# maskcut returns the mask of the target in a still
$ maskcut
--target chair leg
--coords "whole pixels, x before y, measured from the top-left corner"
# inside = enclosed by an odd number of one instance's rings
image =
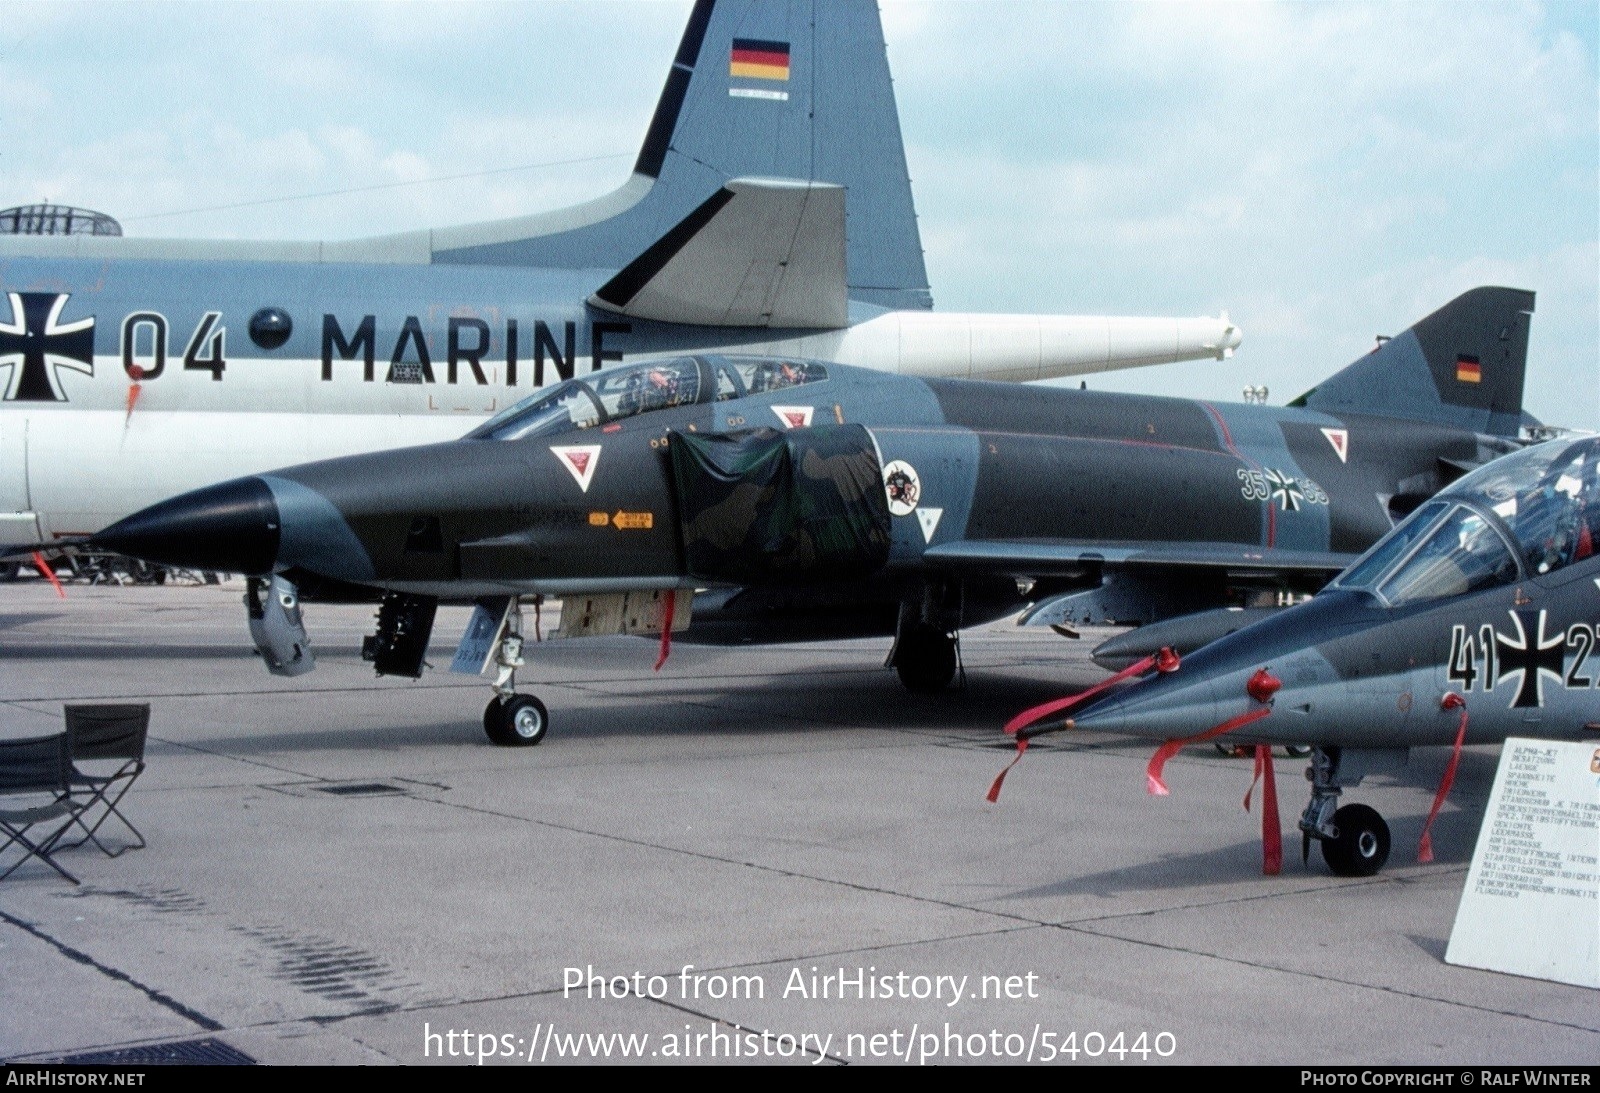
[[[75,817],[65,822],[41,843],[35,844],[26,837],[25,833],[35,825],[30,824],[17,828],[7,824],[0,825],[10,836],[4,847],[8,847],[15,841],[27,848],[27,852],[0,875],[0,881],[10,876],[18,868],[32,858],[36,857],[76,886],[81,883],[75,876],[55,862],[50,855],[57,848],[56,843],[72,824]]]
[[[80,818],[73,822],[85,831],[84,836],[69,843],[64,843],[57,849],[75,849],[90,841],[107,856],[114,858],[131,849],[141,849],[147,846],[144,836],[114,805],[107,804],[107,808],[92,826],[86,826]],[[105,845],[98,837],[97,831],[112,814],[116,816],[121,823],[134,835],[136,841],[113,849]]]
[[[115,796],[108,796],[111,783],[104,785],[84,804],[82,812],[74,819],[74,823],[85,832],[84,836],[70,843],[63,844],[62,849],[74,849],[90,841],[109,857],[115,857],[129,849],[141,849],[148,846],[144,836],[120,811],[119,804],[131,787],[138,773],[126,778]],[[97,838],[98,830],[112,814],[134,835],[136,842],[112,850]],[[105,809],[90,827],[81,816],[97,804],[104,805]],[[113,783],[124,775],[113,776]]]

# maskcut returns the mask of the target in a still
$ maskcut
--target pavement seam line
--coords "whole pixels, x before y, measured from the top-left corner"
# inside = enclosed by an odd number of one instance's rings
[[[90,967],[111,979],[126,983],[145,994],[152,1001],[207,1031],[218,1032],[225,1030],[223,1025],[187,1006],[161,991],[135,979],[129,974],[101,963],[86,953],[62,942],[29,923],[1,910],[0,920],[20,929],[55,948],[58,952],[77,963]]]
[[[1030,925],[1053,925],[1046,922],[1010,913],[973,907],[964,904],[901,892],[840,879],[818,876],[801,872],[643,840],[522,816],[464,803],[444,801],[427,796],[406,794],[416,800],[424,801],[500,819],[507,819],[545,828],[698,859],[728,865],[746,867],[779,876],[796,878],[866,893],[889,896],[929,905]]]

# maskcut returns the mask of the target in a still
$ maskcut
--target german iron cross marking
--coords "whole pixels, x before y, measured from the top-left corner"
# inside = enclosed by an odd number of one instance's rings
[[[68,401],[58,371],[64,368],[93,375],[94,317],[63,324],[59,321],[61,312],[70,294],[8,292],[12,315],[11,322],[0,322],[0,368],[8,371],[4,395],[5,401]]]

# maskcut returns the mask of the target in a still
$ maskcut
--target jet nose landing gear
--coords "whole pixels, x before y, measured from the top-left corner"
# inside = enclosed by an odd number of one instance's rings
[[[1405,764],[1406,749],[1350,749],[1314,747],[1307,777],[1312,785],[1312,796],[1298,824],[1302,832],[1302,860],[1308,857],[1311,840],[1319,841],[1326,865],[1335,876],[1373,876],[1385,866],[1392,846],[1388,825],[1376,810],[1364,804],[1337,805],[1343,787],[1358,785],[1368,772]]]
[[[507,747],[536,745],[542,741],[548,731],[549,721],[548,711],[541,701],[532,694],[495,695],[488,704],[484,712],[483,724],[488,737],[494,744]]]
[[[549,714],[543,703],[532,695],[516,693],[515,670],[527,664],[522,654],[524,641],[520,633],[521,612],[519,602],[513,598],[505,613],[502,631],[493,654],[498,673],[493,687],[496,693],[485,709],[483,723],[489,739],[498,746],[517,747],[538,745],[544,738],[549,728]]]

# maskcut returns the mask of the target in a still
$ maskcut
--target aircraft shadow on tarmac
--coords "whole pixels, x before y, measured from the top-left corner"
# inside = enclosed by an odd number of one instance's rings
[[[1245,840],[1195,854],[1163,853],[1158,859],[1102,872],[1071,877],[996,897],[1005,900],[1024,900],[1072,895],[1111,897],[1131,892],[1194,888],[1196,876],[1243,880],[1261,876],[1261,853],[1258,812],[1246,815],[1236,806],[1251,773],[1248,760],[1238,760],[1240,793],[1231,800],[1241,831],[1251,833]],[[1499,754],[1469,753],[1464,753],[1450,800],[1431,829],[1437,867],[1462,868],[1470,863]],[[1297,772],[1300,761],[1278,761],[1285,878],[1301,876],[1348,883],[1348,878],[1336,878],[1327,872],[1315,852],[1306,867],[1299,864],[1299,838],[1294,826],[1301,802],[1287,798],[1286,787],[1298,787],[1298,781],[1284,777]],[[1435,785],[1449,749],[1418,749],[1411,768],[1392,782],[1376,779],[1372,785],[1416,786],[1427,790]],[[1394,818],[1392,829],[1397,863],[1413,862],[1428,804],[1419,800],[1418,808]],[[1419,946],[1433,952],[1431,939],[1415,938]],[[1087,814],[1076,822],[1088,829],[1095,823]],[[1070,818],[1063,825],[1070,831],[1076,821]],[[1218,801],[1217,808],[1230,808],[1229,801]],[[1152,812],[1151,823],[1161,822],[1160,816]],[[1173,793],[1194,792],[1173,786]],[[1230,762],[1226,757],[1215,755],[1217,762]],[[1142,792],[1137,786],[1130,786],[1129,793]],[[1211,758],[1196,750],[1196,758]]]
[[[556,664],[538,685],[552,697],[552,736],[536,750],[511,754],[536,763],[544,753],[559,751],[563,739],[703,737],[748,738],[805,731],[866,734],[861,742],[869,746],[881,743],[886,733],[918,733],[961,745],[1009,750],[1011,743],[999,730],[1017,709],[1064,694],[1063,682],[1017,675],[1015,670],[985,667],[968,672],[967,684],[933,696],[908,693],[889,669],[880,669],[869,657],[856,664],[846,659],[759,676],[741,673],[736,658],[670,665],[660,676],[587,679]],[[465,702],[458,718],[410,721],[411,699],[424,693],[473,691],[477,683],[467,676],[459,680],[418,689],[398,682],[377,682],[362,688],[374,697],[361,718],[319,727],[305,722],[322,716],[304,700],[319,691],[256,692],[242,698],[260,708],[252,719],[281,722],[282,730],[219,730],[183,743],[238,756],[298,751],[399,747],[485,747],[476,707]],[[608,670],[628,664],[622,659],[605,663]],[[640,641],[626,647],[630,653],[645,650]],[[1100,672],[1092,666],[1086,671],[1090,680]]]
[[[1110,898],[1129,893],[1195,888],[1197,876],[1226,881],[1248,880],[1261,877],[1261,844],[1257,836],[1230,845],[1194,854],[1164,853],[1159,859],[1092,874],[1068,878],[999,896],[1001,900],[1027,900],[1075,895],[1087,895]],[[1464,866],[1469,862],[1482,814],[1477,808],[1441,816],[1434,824],[1433,835],[1436,863],[1445,866]],[[1304,877],[1348,884],[1351,878],[1338,878],[1329,873],[1315,852],[1306,866],[1300,865],[1297,833],[1292,830],[1293,817],[1284,815],[1284,878]],[[1393,826],[1397,849],[1414,848],[1426,814],[1400,818]],[[1241,827],[1251,831],[1256,820],[1241,818]]]
[[[64,613],[58,612],[5,612],[0,614],[0,631],[6,630],[41,622],[50,622],[64,617]]]
[[[0,645],[0,657],[9,661],[31,660],[36,661],[79,659],[96,663],[123,660],[153,660],[194,659],[217,660],[260,660],[258,655],[249,645],[212,643],[198,644],[139,644],[116,642],[74,642],[69,659],[59,645]]]

